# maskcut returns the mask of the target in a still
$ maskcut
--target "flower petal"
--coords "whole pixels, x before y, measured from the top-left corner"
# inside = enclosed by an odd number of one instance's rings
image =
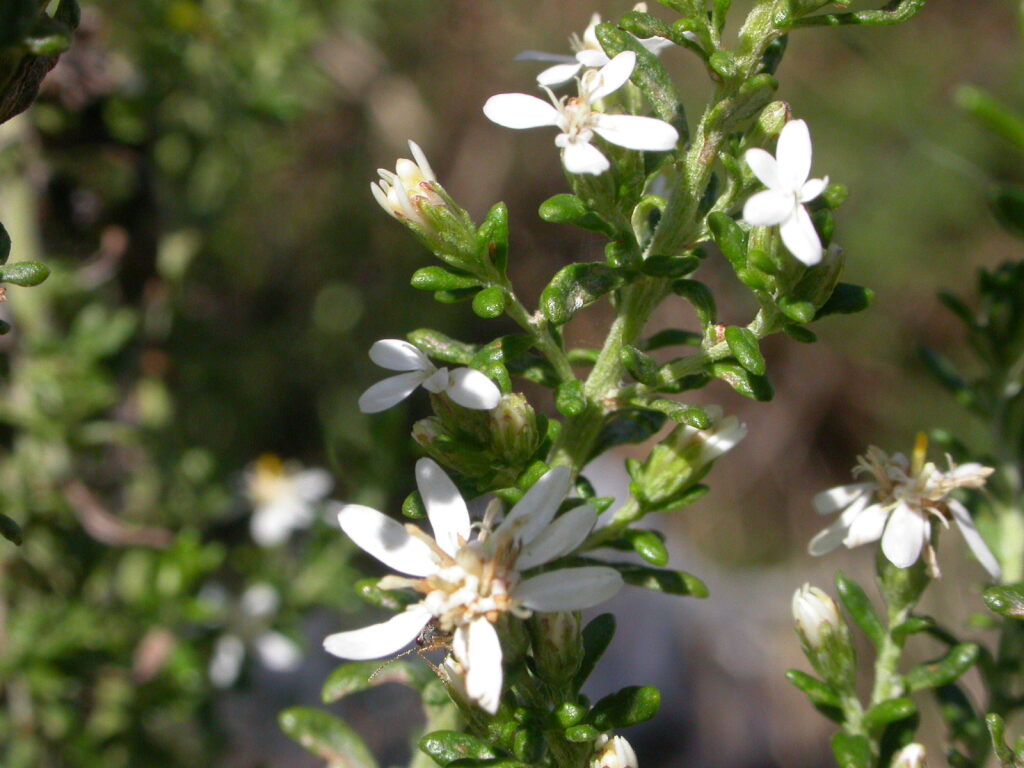
[[[915,563],[919,557],[930,528],[929,524],[919,512],[913,509],[905,502],[900,502],[890,515],[882,537],[882,552],[897,568],[907,568]]]
[[[415,576],[427,576],[436,573],[438,569],[435,554],[426,543],[414,537],[398,522],[371,508],[354,504],[339,505],[338,520],[340,526],[353,542],[366,552],[396,571]]]
[[[812,157],[812,146],[808,126],[804,120],[791,120],[783,128],[779,136],[776,152],[776,156],[782,181],[790,190],[799,190],[807,180],[810,172]]]
[[[754,226],[775,226],[793,218],[794,200],[792,196],[777,191],[772,188],[752,195],[745,203],[743,213],[743,220]]]
[[[850,521],[841,518],[814,536],[808,546],[808,552],[813,556],[821,556],[837,548],[844,540],[849,530]]]
[[[459,627],[456,631],[458,642],[453,641],[453,650],[457,649],[456,656],[466,671],[465,684],[467,696],[479,706],[490,714],[495,714],[499,707],[503,681],[502,652],[499,638],[493,626],[486,618],[481,617],[476,619],[466,627]]]
[[[557,64],[544,70],[538,74],[536,79],[538,84],[549,87],[559,85],[567,82],[573,79],[583,66],[580,62],[573,60],[572,63],[567,63]]]
[[[431,181],[436,181],[436,177],[425,154],[416,142],[409,140],[409,146],[415,162],[424,179]]]
[[[539,61],[568,63],[577,61],[574,56],[563,54],[556,54],[548,52],[533,50],[526,50],[521,52],[514,57],[514,61]]]
[[[567,467],[559,466],[550,470],[535,482],[514,507],[494,532],[495,538],[514,537],[520,542],[530,544],[552,520],[559,506],[569,492],[571,481],[571,475]]]
[[[639,40],[642,46],[654,55],[659,55],[661,51],[675,46],[675,43],[663,37],[654,36],[656,37],[644,38]]]
[[[806,203],[815,199],[824,192],[828,184],[828,177],[821,179],[810,179],[800,188],[799,199],[801,203]]]
[[[250,535],[257,544],[263,547],[273,547],[284,543],[289,537],[294,529],[309,524],[309,520],[303,520],[303,505],[296,503],[294,499],[285,499],[269,505],[262,506],[255,511],[250,519]]]
[[[620,89],[630,79],[636,64],[636,54],[632,51],[622,51],[596,72],[597,76],[594,87],[587,95],[590,101],[597,101]]]
[[[483,107],[484,114],[493,122],[508,128],[521,129],[557,125],[560,113],[549,103],[531,95],[515,93],[508,93],[491,96]]]
[[[245,655],[245,646],[241,639],[234,635],[227,634],[217,638],[209,663],[208,672],[211,681],[215,687],[222,688],[230,687],[237,679],[240,672]]]
[[[865,493],[869,493],[876,487],[871,483],[856,483],[832,488],[816,495],[813,501],[814,508],[818,514],[825,515],[832,514],[846,508],[854,501]]]
[[[333,486],[333,478],[330,472],[321,468],[311,468],[299,472],[291,479],[295,493],[303,500],[309,502],[318,501],[326,496]]]
[[[882,536],[889,516],[889,510],[879,504],[867,505],[871,497],[863,496],[852,503],[840,518],[849,522],[849,531],[843,542],[847,548],[851,548],[876,541]]]
[[[513,592],[513,597],[532,610],[542,612],[560,612],[586,609],[610,599],[618,593],[623,583],[621,575],[613,568],[601,566],[588,566],[547,572],[521,582]]]
[[[598,516],[598,512],[587,504],[568,511],[539,533],[523,550],[516,561],[515,568],[521,571],[549,562],[573,551],[584,541],[593,528]]]
[[[490,410],[496,407],[501,399],[501,391],[493,381],[483,373],[477,370],[463,367],[455,369],[450,372],[450,380],[446,391],[449,397],[457,404],[466,408],[480,410]]]
[[[404,340],[392,339],[384,339],[374,343],[369,352],[370,359],[377,365],[386,369],[403,372],[428,370],[433,367],[425,354],[412,344]]]
[[[822,245],[814,226],[808,213],[802,205],[797,205],[796,210],[796,215],[782,222],[780,226],[780,232],[783,242],[789,251],[799,260],[809,266],[816,264],[821,260],[823,253]]]
[[[777,161],[771,154],[761,148],[755,148],[747,151],[744,156],[747,163],[757,178],[768,188],[778,191],[785,191],[782,182]]]
[[[376,413],[389,409],[409,396],[424,380],[424,374],[420,371],[412,371],[387,378],[373,385],[363,392],[358,401],[358,406],[361,412],[368,414]]]
[[[606,157],[596,148],[587,142],[579,141],[575,142],[567,142],[562,153],[562,163],[568,173],[599,175],[608,170],[610,164]]]
[[[443,551],[454,557],[460,546],[459,538],[464,542],[470,538],[470,519],[468,509],[458,489],[449,477],[436,462],[428,458],[423,458],[416,462],[415,470],[418,489],[425,505],[435,539]]]
[[[327,652],[341,658],[358,661],[378,658],[396,653],[415,639],[422,629],[431,620],[431,614],[417,604],[402,613],[396,615],[387,621],[359,629],[333,634],[324,639],[323,646]]]
[[[674,149],[679,139],[678,131],[666,122],[655,118],[627,115],[594,114],[593,130],[608,142],[630,149],[656,151],[668,151]]]
[[[948,499],[946,503],[969,547],[975,556],[996,582],[1000,580],[1002,575],[1001,568],[996,558],[976,528],[967,509],[961,503],[954,499]]]
[[[255,643],[256,652],[262,664],[267,668],[276,672],[286,672],[295,670],[302,662],[302,652],[297,643],[290,638],[276,631],[269,631],[256,638]]]
[[[581,66],[592,68],[599,68],[608,64],[610,60],[603,51],[597,50],[584,49],[576,54],[576,59]]]

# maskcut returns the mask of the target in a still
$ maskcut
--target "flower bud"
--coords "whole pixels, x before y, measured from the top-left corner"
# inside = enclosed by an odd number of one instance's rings
[[[792,111],[790,105],[783,101],[775,101],[770,103],[762,109],[754,124],[748,131],[744,141],[746,147],[765,147],[779,134],[784,126],[792,117]]]
[[[503,396],[498,406],[490,412],[492,443],[497,453],[509,464],[524,464],[537,450],[540,440],[535,412],[523,395],[515,393]]]
[[[792,609],[796,628],[804,652],[817,672],[830,684],[841,690],[852,690],[855,671],[855,658],[849,630],[835,602],[823,591],[806,583],[793,594]]]
[[[581,640],[581,621],[579,612],[565,612],[561,613],[537,613],[529,620],[537,672],[540,678],[553,685],[557,686],[567,683],[574,677],[582,662],[583,650]]]
[[[920,744],[916,743],[911,743],[904,747],[893,756],[892,768],[927,768],[925,748]]]
[[[590,768],[638,768],[638,759],[633,749],[626,739],[617,735],[610,738],[606,733],[595,740],[595,751],[590,763]]]

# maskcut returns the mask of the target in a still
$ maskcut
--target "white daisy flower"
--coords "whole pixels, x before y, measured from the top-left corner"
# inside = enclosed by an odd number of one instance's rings
[[[554,87],[570,81],[584,68],[599,68],[608,64],[610,60],[597,37],[596,28],[602,21],[600,14],[594,13],[582,36],[574,34],[570,37],[570,45],[575,54],[571,56],[555,54],[538,51],[526,51],[517,56],[517,60],[531,60],[557,62],[537,75],[538,84],[549,87]],[[657,55],[663,50],[674,45],[670,40],[660,37],[637,39],[650,52]],[[639,3],[633,10],[647,12],[646,3]]]
[[[410,221],[424,228],[430,228],[429,223],[420,210],[422,204],[427,204],[436,207],[444,206],[446,202],[435,189],[436,178],[428,161],[421,148],[414,142],[410,140],[409,145],[414,160],[402,159],[397,160],[395,173],[384,169],[378,169],[379,180],[370,184],[372,194],[384,210],[390,215],[400,221]]]
[[[621,576],[612,568],[597,566],[561,569],[524,579],[521,573],[572,552],[583,542],[595,524],[597,512],[589,506],[576,507],[555,519],[556,511],[570,490],[570,471],[560,466],[542,476],[495,528],[490,509],[474,539],[467,506],[453,482],[433,460],[421,459],[416,466],[417,483],[434,536],[430,537],[417,526],[401,524],[371,508],[349,504],[341,507],[338,517],[342,529],[361,548],[404,576],[390,575],[379,582],[383,589],[410,588],[424,594],[420,601],[381,624],[331,635],[323,641],[327,652],[354,661],[392,655],[414,640],[429,622],[452,637],[452,650],[468,699],[492,714],[498,710],[503,681],[502,648],[494,624],[504,612],[523,619],[535,612],[579,611],[610,599],[622,586]]]
[[[333,479],[327,470],[320,468],[302,469],[294,465],[285,465],[277,455],[267,454],[259,458],[245,476],[245,493],[254,510],[250,520],[250,531],[255,542],[264,547],[272,547],[285,543],[294,530],[309,527],[315,518],[317,504],[325,498],[333,486]]]
[[[435,394],[443,393],[460,406],[471,409],[490,410],[497,406],[501,398],[501,391],[485,374],[474,369],[462,367],[451,370],[434,366],[427,356],[412,344],[403,340],[385,339],[376,342],[371,348],[369,355],[372,361],[381,367],[401,373],[376,383],[364,392],[359,399],[358,406],[363,413],[376,413],[390,408],[405,399],[419,386]]]
[[[636,63],[636,54],[625,50],[598,70],[588,70],[580,80],[578,97],[558,99],[546,88],[551,104],[528,94],[509,93],[492,96],[485,104],[483,111],[490,120],[505,127],[519,129],[547,126],[557,127],[561,131],[554,141],[562,150],[562,163],[569,173],[598,175],[609,169],[610,163],[603,153],[591,143],[595,133],[611,143],[634,150],[667,151],[674,149],[680,137],[674,127],[660,119],[624,114],[608,114],[595,110],[596,104],[619,89],[629,80]]]
[[[611,737],[607,734],[602,734],[594,743],[595,751],[590,763],[590,768],[638,768],[639,762],[634,750],[626,739],[621,736],[617,735]]]
[[[821,195],[827,186],[829,179],[809,179],[812,157],[812,146],[807,124],[802,120],[792,120],[785,125],[779,135],[775,158],[763,149],[756,148],[747,150],[745,160],[755,175],[769,189],[753,194],[744,205],[743,220],[754,226],[779,226],[782,240],[788,250],[805,265],[817,264],[823,256],[823,248],[810,216],[804,205]]]
[[[951,495],[958,488],[981,488],[994,470],[976,463],[957,465],[949,458],[949,470],[944,472],[925,460],[927,441],[923,435],[918,438],[912,463],[902,454],[889,455],[873,445],[859,460],[853,475],[867,475],[869,480],[831,489],[815,496],[814,505],[819,514],[841,513],[839,519],[812,539],[808,551],[813,555],[823,555],[842,544],[849,548],[881,539],[882,550],[886,558],[899,568],[908,568],[916,562],[923,552],[931,574],[937,578],[939,571],[931,541],[932,520],[936,520],[948,528],[950,517],[956,523],[971,550],[993,578],[998,581],[1002,573],[999,564],[976,528],[967,509]]]

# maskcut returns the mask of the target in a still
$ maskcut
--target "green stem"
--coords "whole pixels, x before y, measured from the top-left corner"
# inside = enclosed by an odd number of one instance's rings
[[[536,347],[553,366],[560,381],[570,381],[576,378],[567,356],[561,344],[553,337],[545,321],[529,313],[515,295],[510,285],[505,286],[508,299],[506,313],[522,328],[532,336]]]
[[[907,620],[911,610],[911,605],[896,610],[890,609],[888,628],[878,652],[875,665],[874,683],[870,703],[873,706],[883,701],[902,695],[903,691],[902,677],[899,673],[899,668],[903,647],[903,640],[894,637],[892,630]]]

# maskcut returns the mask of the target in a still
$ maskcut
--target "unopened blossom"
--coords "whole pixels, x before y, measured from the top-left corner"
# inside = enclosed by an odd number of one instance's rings
[[[329,493],[333,485],[333,479],[327,470],[320,468],[303,469],[297,466],[285,464],[277,455],[267,454],[259,458],[245,476],[245,492],[254,511],[250,519],[250,530],[253,540],[258,544],[265,547],[277,546],[285,542],[295,530],[308,527],[315,520],[317,506]]]
[[[484,113],[492,121],[507,128],[522,129],[546,126],[557,127],[560,131],[554,143],[562,149],[562,163],[569,173],[599,175],[610,168],[610,163],[603,153],[591,143],[595,134],[613,144],[634,150],[667,151],[674,149],[680,137],[674,127],[660,119],[624,114],[609,114],[596,109],[599,102],[622,87],[629,79],[636,65],[636,53],[625,50],[598,70],[589,70],[579,79],[578,97],[558,99],[546,88],[551,104],[528,94],[509,93],[492,96],[484,105]]]
[[[388,575],[378,583],[384,589],[410,588],[424,595],[421,600],[382,624],[330,635],[323,644],[332,655],[354,660],[374,659],[395,653],[415,639],[428,624],[451,637],[451,648],[466,697],[491,714],[498,710],[503,681],[502,649],[494,623],[505,613],[522,620],[534,613],[582,610],[611,598],[621,588],[622,578],[613,568],[598,566],[560,569],[525,578],[522,573],[575,551],[593,528],[598,513],[590,506],[578,506],[555,519],[555,514],[570,489],[570,472],[562,466],[545,473],[496,526],[491,512],[480,525],[472,527],[467,506],[453,482],[433,460],[421,459],[416,466],[417,485],[433,532],[432,537],[412,523],[404,526],[370,507],[344,504],[337,515],[342,529],[358,546],[404,576]]]
[[[501,391],[485,374],[474,369],[462,367],[451,370],[445,367],[437,368],[425,354],[409,342],[393,339],[384,339],[376,342],[370,349],[369,356],[374,363],[386,369],[401,372],[371,386],[359,397],[358,406],[363,413],[376,413],[390,408],[405,399],[419,386],[435,394],[445,394],[458,405],[469,409],[490,410],[497,406],[501,398]]]
[[[843,625],[838,609],[833,599],[820,589],[809,584],[806,584],[794,593],[792,604],[792,612],[798,631],[810,647],[820,647],[823,643],[826,633],[840,632]]]
[[[872,445],[853,470],[854,477],[863,476],[865,481],[837,487],[819,494],[813,502],[819,514],[841,513],[839,519],[812,539],[808,548],[812,555],[825,554],[842,544],[849,548],[881,539],[882,551],[887,559],[899,568],[911,567],[923,554],[930,573],[938,577],[939,571],[931,541],[932,523],[938,521],[946,528],[953,519],[973,553],[993,578],[999,580],[1001,572],[998,562],[976,528],[967,509],[950,494],[960,488],[976,489],[982,487],[994,470],[977,463],[956,464],[948,456],[949,469],[943,472],[934,463],[925,461],[927,442],[923,435],[918,438],[912,463],[902,454],[889,455]]]
[[[537,75],[537,83],[543,86],[553,87],[571,81],[583,68],[599,68],[608,64],[610,60],[597,37],[596,28],[601,22],[601,15],[595,12],[581,37],[574,33],[570,38],[570,45],[575,54],[571,56],[534,51],[527,51],[516,57],[520,60],[530,60],[558,62]],[[656,55],[666,48],[674,45],[671,41],[661,37],[637,39],[647,50]],[[646,13],[646,3],[639,3],[633,10]]]
[[[812,148],[808,127],[804,120],[792,120],[785,125],[779,135],[775,157],[759,147],[746,151],[745,159],[750,168],[767,189],[751,196],[744,205],[743,219],[753,226],[779,226],[782,240],[787,249],[805,265],[817,264],[823,256],[823,247],[805,205],[822,194],[829,179],[810,179]]]
[[[911,743],[899,750],[894,756],[892,762],[892,768],[927,768],[926,755],[925,749],[921,744],[915,743]]]
[[[421,148],[413,141],[408,142],[414,160],[398,159],[394,173],[385,169],[378,169],[379,181],[371,182],[370,187],[375,198],[384,210],[398,220],[411,222],[428,229],[430,225],[423,215],[421,206],[425,204],[437,207],[445,205],[446,201],[438,192],[436,178],[426,157]]]
[[[606,734],[602,734],[594,743],[595,751],[590,763],[590,768],[638,768],[639,762],[635,752],[627,740],[621,736],[617,735],[610,737]]]

